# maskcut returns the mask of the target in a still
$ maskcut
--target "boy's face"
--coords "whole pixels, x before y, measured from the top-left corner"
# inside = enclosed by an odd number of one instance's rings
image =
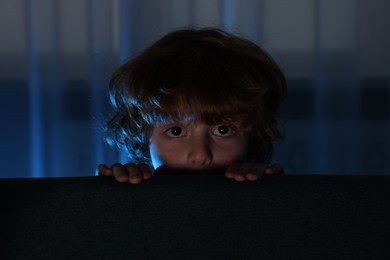
[[[153,165],[155,169],[164,165],[169,169],[190,170],[201,170],[222,169],[234,163],[244,162],[246,158],[248,140],[244,135],[244,131],[240,123],[230,123],[214,125],[208,125],[202,122],[195,123],[179,122],[164,124],[157,124],[154,128],[150,140],[150,153]]]

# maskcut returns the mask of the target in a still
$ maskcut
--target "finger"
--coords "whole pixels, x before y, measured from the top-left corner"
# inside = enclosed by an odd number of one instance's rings
[[[265,168],[264,174],[265,173],[267,175],[272,175],[281,174],[283,173],[283,169],[281,165],[277,163],[274,164],[269,167]]]
[[[120,164],[115,164],[111,166],[113,173],[113,175],[118,182],[125,182],[129,181],[129,174],[128,174],[126,169],[124,165]]]
[[[98,165],[97,169],[99,177],[100,176],[112,176],[113,174],[113,173],[112,169],[103,164],[99,164],[101,165]]]
[[[233,179],[234,177],[234,176],[239,169],[240,168],[240,164],[234,164],[230,165],[226,170],[225,173],[225,177],[230,178],[228,179]]]
[[[255,163],[257,164],[253,164],[251,169],[249,170],[248,171],[245,176],[247,180],[252,181],[258,180],[263,174],[264,176],[265,168],[266,168],[264,164],[260,163]]]
[[[125,167],[129,177],[129,182],[133,184],[139,184],[143,179],[143,175],[142,173],[136,164],[132,163],[129,163],[125,165]]]
[[[252,169],[253,165],[254,164],[248,163],[244,164],[242,164],[236,173],[235,172],[234,179],[237,181],[241,182],[246,180],[246,176],[248,172]]]
[[[150,168],[147,164],[143,163],[142,163],[138,165],[139,170],[141,171],[143,178],[143,180],[147,180],[151,178],[152,176],[152,172]]]

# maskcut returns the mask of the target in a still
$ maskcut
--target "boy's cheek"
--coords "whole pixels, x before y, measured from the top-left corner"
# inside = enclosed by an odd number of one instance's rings
[[[188,152],[188,144],[180,142],[166,142],[163,140],[151,140],[149,145],[150,155],[154,169],[163,166],[172,169],[190,169],[193,167],[188,164],[187,156]],[[236,163],[245,163],[247,156],[247,145],[248,143],[246,139],[234,139],[227,142],[211,147],[212,160],[210,165],[203,170],[217,168],[219,169],[224,168]]]
[[[164,163],[162,159],[158,153],[153,146],[154,145],[150,145],[149,148],[150,152],[150,156],[154,169],[158,169],[157,168],[164,165]]]
[[[152,144],[149,146],[150,154],[150,158],[151,158],[154,169],[156,169],[161,166],[168,166],[177,168],[178,167],[182,167],[184,164],[183,160],[183,156],[185,153],[179,149],[177,149],[174,147],[170,147],[169,145],[163,146],[165,148],[160,150],[161,142],[158,147],[156,144]]]

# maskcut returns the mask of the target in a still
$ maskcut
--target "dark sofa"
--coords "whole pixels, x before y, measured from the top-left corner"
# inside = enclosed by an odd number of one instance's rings
[[[161,175],[139,185],[117,183],[114,179],[107,177],[55,178],[39,179],[0,179],[1,211],[1,244],[0,259],[390,259],[390,176],[292,175],[267,176],[258,181],[239,183],[218,175],[184,176]]]

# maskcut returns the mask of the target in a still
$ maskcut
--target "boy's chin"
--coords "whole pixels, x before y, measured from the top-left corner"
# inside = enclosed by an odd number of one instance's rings
[[[224,174],[225,170],[224,168],[216,168],[200,169],[196,169],[176,168],[169,168],[165,166],[160,166],[162,167],[159,167],[155,170],[154,175],[219,175]]]

